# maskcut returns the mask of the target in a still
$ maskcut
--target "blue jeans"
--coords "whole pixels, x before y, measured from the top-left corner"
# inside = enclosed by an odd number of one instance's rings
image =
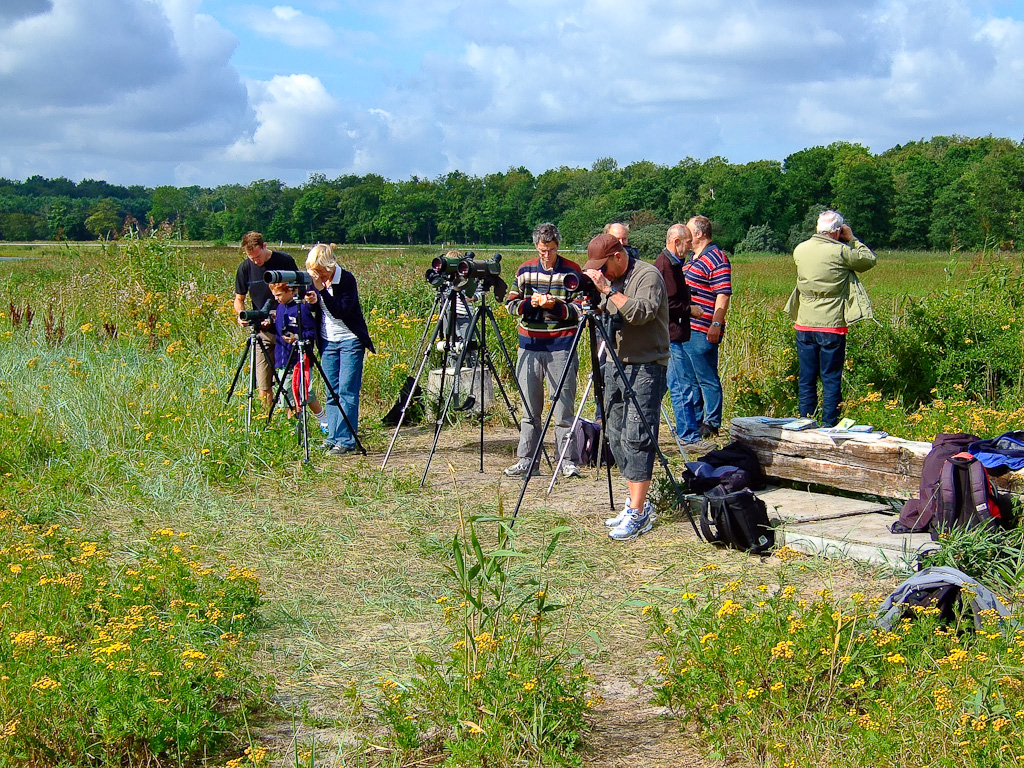
[[[698,393],[687,386],[686,369],[692,367],[686,357],[682,342],[671,342],[670,347],[670,359],[667,374],[668,387],[675,420],[675,430],[678,437],[684,443],[694,442],[700,440],[699,423],[696,413],[696,409],[699,399]]]
[[[365,346],[359,339],[355,338],[343,341],[329,341],[325,343],[322,354],[321,363],[328,381],[338,395],[341,406],[353,428],[350,429],[329,392],[326,398],[326,411],[328,419],[328,434],[326,442],[335,446],[355,448],[356,442],[354,430],[358,430],[359,397],[361,385],[365,352]]]
[[[718,372],[719,345],[708,342],[706,334],[693,330],[689,341],[682,343],[685,359],[682,367],[685,392],[694,404],[704,401],[702,412],[697,411],[696,416],[699,421],[716,430],[722,426],[723,392]]]
[[[796,345],[799,364],[798,405],[801,417],[813,417],[818,407],[817,378],[821,378],[823,395],[821,424],[826,427],[835,425],[839,419],[839,409],[842,401],[841,380],[845,359],[846,334],[797,330],[796,335]]]

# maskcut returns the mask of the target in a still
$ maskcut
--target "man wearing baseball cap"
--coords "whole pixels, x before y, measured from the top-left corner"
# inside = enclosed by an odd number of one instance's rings
[[[618,238],[606,233],[593,237],[588,246],[588,259],[583,269],[603,296],[599,307],[612,318],[612,350],[622,365],[626,379],[619,375],[614,359],[608,356],[601,367],[604,384],[604,426],[615,461],[628,484],[630,497],[625,508],[616,516],[605,521],[613,540],[631,540],[652,529],[654,520],[653,507],[647,500],[657,448],[661,402],[666,390],[666,374],[670,356],[668,303],[664,281],[656,267],[628,254]],[[635,393],[640,411],[628,393],[630,388]]]

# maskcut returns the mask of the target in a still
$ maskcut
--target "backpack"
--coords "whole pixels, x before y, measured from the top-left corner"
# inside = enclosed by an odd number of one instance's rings
[[[762,490],[765,486],[764,475],[756,452],[748,446],[738,441],[733,441],[724,447],[713,450],[698,459],[699,461],[709,464],[713,467],[719,467],[728,466],[744,470],[752,490]],[[684,479],[689,479],[684,471]]]
[[[937,501],[934,515],[929,524],[928,530],[933,540],[937,540],[940,533],[957,528],[968,530],[980,526],[1007,526],[1010,515],[1009,496],[998,493],[985,468],[974,456],[966,452],[952,455],[943,466],[937,490]]]
[[[963,572],[950,567],[940,566],[923,569],[899,585],[882,604],[875,622],[876,627],[889,631],[903,618],[916,618],[921,608],[938,608],[940,621],[951,624],[969,611],[975,629],[980,630],[984,627],[982,611],[993,611],[999,616],[1004,632],[1015,632],[1020,626],[1010,616],[1010,612],[991,591]]]
[[[938,504],[938,491],[943,467],[948,458],[967,449],[968,446],[979,439],[976,435],[965,433],[941,433],[936,436],[931,449],[924,459],[919,489],[919,497],[906,502],[900,512],[899,518],[889,529],[894,533],[907,533],[922,532],[928,530]]]
[[[424,407],[422,389],[412,376],[408,376],[395,403],[381,419],[382,424],[389,426],[397,426],[402,418],[402,409],[411,392],[413,393],[408,405],[403,423],[412,425],[422,421],[424,413]]]
[[[603,464],[614,467],[615,463],[610,451],[606,449],[602,454],[601,427],[596,422],[585,419],[579,418],[574,426],[572,435],[578,458],[578,464],[582,466],[594,467],[598,465],[598,457],[602,456]]]
[[[700,520],[700,526],[706,542],[717,543],[754,554],[760,554],[773,548],[775,543],[775,533],[769,521],[764,501],[757,498],[749,488],[730,493],[720,486],[715,486],[704,494]]]

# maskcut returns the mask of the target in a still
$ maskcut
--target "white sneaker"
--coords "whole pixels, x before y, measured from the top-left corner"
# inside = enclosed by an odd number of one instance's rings
[[[562,476],[566,478],[580,477],[581,473],[579,468],[574,462],[567,460],[563,460],[561,467]]]
[[[609,538],[618,541],[626,541],[635,539],[640,535],[651,530],[653,526],[653,522],[648,514],[630,508],[626,514],[621,524],[609,532]]]
[[[605,519],[604,524],[610,528],[616,528],[621,524],[630,509],[628,500],[624,507],[616,516]]]
[[[530,468],[530,459],[524,458],[519,460],[514,464],[502,471],[504,475],[510,477],[522,477],[528,474],[534,476],[538,474],[536,466],[531,473]]]

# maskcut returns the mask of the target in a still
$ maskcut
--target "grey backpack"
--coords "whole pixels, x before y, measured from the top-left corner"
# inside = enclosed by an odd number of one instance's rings
[[[899,585],[881,605],[875,624],[878,628],[889,631],[904,617],[915,618],[917,609],[926,608],[938,608],[940,619],[950,622],[955,621],[961,612],[965,615],[970,612],[975,630],[983,629],[982,611],[991,610],[998,615],[1004,633],[1013,633],[1020,625],[1010,616],[1010,612],[991,591],[963,572],[947,566],[937,566],[923,569]]]

